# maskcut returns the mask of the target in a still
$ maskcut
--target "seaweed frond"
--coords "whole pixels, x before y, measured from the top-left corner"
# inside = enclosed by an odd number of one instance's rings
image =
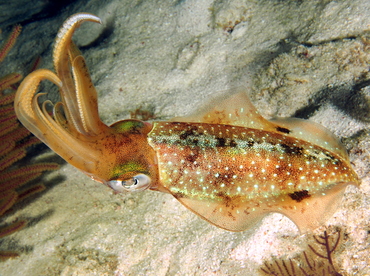
[[[18,82],[22,79],[22,75],[18,73],[12,73],[0,78],[0,137],[1,141],[0,148],[0,216],[4,216],[15,204],[34,194],[44,190],[45,186],[40,183],[34,184],[25,188],[20,188],[40,176],[46,171],[59,169],[59,165],[54,163],[38,163],[27,165],[19,163],[21,159],[27,156],[28,150],[33,145],[41,143],[38,139],[31,135],[31,133],[19,123],[14,111],[13,103]],[[0,62],[3,61],[13,46],[21,30],[21,25],[16,25],[2,47],[0,47]],[[0,226],[0,238],[7,236],[27,226],[27,220],[18,220],[14,222]],[[0,251],[0,260],[5,260],[19,255],[16,251]],[[38,57],[35,64],[38,64],[40,60]],[[37,65],[32,65],[35,69]]]
[[[265,267],[265,268],[262,267],[261,269],[265,274],[270,275],[277,275],[275,276],[282,275],[293,276],[297,275],[295,271],[295,266],[294,262],[290,259],[289,260],[289,265],[287,265],[285,260],[281,260],[280,262],[277,260],[270,264],[266,262],[264,263]]]
[[[21,31],[21,26],[19,25],[15,25],[12,30],[10,35],[9,36],[6,41],[0,49],[0,62],[2,62],[9,52],[14,45],[16,41],[16,40],[19,35]]]
[[[336,272],[333,262],[332,254],[337,247],[339,243],[341,235],[340,233],[340,229],[339,228],[337,232],[337,237],[335,242],[333,246],[330,245],[330,238],[331,238],[327,233],[327,231],[324,231],[324,235],[323,236],[321,235],[317,237],[313,236],[316,242],[324,247],[324,251],[323,253],[319,253],[313,246],[309,245],[308,246],[312,251],[315,254],[319,257],[327,260],[333,271],[334,272]],[[339,274],[333,274],[338,276],[341,274],[337,273]]]
[[[314,242],[323,248],[319,249],[309,244],[307,245],[311,252],[301,251],[303,252],[294,258],[282,259],[276,259],[271,262],[264,262],[264,266],[259,269],[266,275],[281,276],[313,276],[320,275],[324,276],[328,275],[335,276],[343,276],[336,270],[333,259],[333,252],[337,249],[341,239],[341,234],[340,229],[337,229],[335,233],[336,237],[333,235],[329,235],[326,230],[322,235],[317,236],[313,235]]]

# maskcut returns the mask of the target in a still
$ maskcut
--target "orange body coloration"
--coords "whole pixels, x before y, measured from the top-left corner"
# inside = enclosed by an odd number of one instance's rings
[[[91,14],[82,13],[70,16],[59,32],[54,51],[54,62],[56,73],[43,69],[33,72],[25,78],[18,90],[15,105],[18,118],[33,133],[68,162],[81,170],[94,179],[108,185],[117,191],[132,191],[150,189],[170,193],[191,210],[214,225],[232,231],[243,231],[270,212],[278,212],[290,217],[302,231],[317,228],[336,210],[346,186],[359,184],[359,179],[351,167],[346,151],[333,135],[317,124],[299,119],[284,119],[266,120],[257,111],[244,93],[236,93],[229,98],[210,105],[202,112],[183,118],[175,118],[168,122],[156,122],[152,124],[136,120],[125,120],[108,127],[99,118],[96,92],[91,80],[83,57],[71,39],[76,28],[84,21],[101,22],[99,18]],[[48,100],[39,107],[37,90],[39,82],[46,79],[59,86],[62,102],[54,105],[52,118],[47,111]]]

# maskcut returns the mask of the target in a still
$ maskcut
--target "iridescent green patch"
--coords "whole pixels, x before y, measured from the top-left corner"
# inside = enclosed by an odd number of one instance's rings
[[[111,126],[113,128],[119,133],[131,132],[129,133],[131,133],[139,131],[140,129],[144,127],[145,124],[143,122],[134,120],[123,120],[125,121],[121,121]]]
[[[132,162],[128,162],[124,164],[117,166],[113,169],[112,175],[112,179],[119,179],[117,178],[123,179],[132,177],[131,173],[132,174],[140,174],[138,173],[148,174],[148,172],[144,165],[133,161]]]

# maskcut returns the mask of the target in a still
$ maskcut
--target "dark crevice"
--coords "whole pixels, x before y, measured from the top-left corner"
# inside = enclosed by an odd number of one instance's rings
[[[362,122],[370,122],[370,104],[369,97],[364,93],[363,89],[370,85],[370,80],[363,80],[351,86],[345,84],[334,86],[329,86],[313,95],[309,100],[309,104],[299,109],[294,113],[293,117],[307,119],[313,116],[316,111],[318,111],[321,106],[328,103],[332,105],[341,111],[355,119]]]
[[[20,24],[23,26],[33,22],[38,21],[57,16],[62,12],[60,11],[66,8],[70,5],[72,5],[76,3],[76,1],[70,0],[59,1],[61,0],[57,1],[45,1],[45,5],[41,11],[39,13],[32,15],[33,16],[22,21],[19,21],[19,25]],[[80,4],[86,3],[89,1],[85,0],[82,0],[77,2]]]

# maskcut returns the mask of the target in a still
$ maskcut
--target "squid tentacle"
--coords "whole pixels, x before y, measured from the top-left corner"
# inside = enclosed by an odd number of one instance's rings
[[[85,91],[77,91],[76,95],[76,88],[81,89],[81,85],[76,86],[75,82],[79,81],[72,78],[70,70],[70,64],[71,62],[73,67],[73,62],[76,57],[80,55],[79,50],[77,54],[75,50],[76,47],[72,46],[72,37],[75,31],[83,22],[88,21],[103,24],[100,18],[94,15],[87,13],[81,13],[70,17],[63,25],[61,29],[59,30],[55,44],[53,53],[54,65],[56,73],[60,78],[63,83],[63,86],[60,90],[62,101],[66,108],[65,107],[67,121],[72,123],[75,128],[81,133],[85,135],[92,135],[88,132],[96,125],[89,126],[87,127],[85,123],[86,118],[85,113],[81,112],[81,107],[77,98],[79,94],[85,93]],[[87,106],[87,109],[95,109],[94,103],[91,108]],[[86,69],[82,74],[84,73],[88,74]]]
[[[59,124],[60,119],[56,120],[49,115],[46,105],[50,103],[50,101],[45,101],[40,109],[38,98],[47,93],[37,93],[37,89],[41,81],[46,80],[53,82],[56,86],[63,87],[59,77],[49,70],[43,69],[39,69],[28,75],[23,81],[18,89],[15,99],[15,110],[18,118],[22,118],[22,124],[32,132],[37,137],[46,144],[53,150],[59,153],[65,160],[75,160],[71,163],[77,164],[82,163],[86,164],[86,160],[92,160],[95,152],[87,145],[80,142],[87,139],[81,135],[77,135],[77,132],[73,129],[66,129],[63,125]],[[64,151],[66,145],[68,145],[69,149]]]
[[[56,74],[49,70],[44,69],[36,70],[26,77],[20,86],[15,101],[16,111],[23,124],[41,140],[62,157],[73,165],[89,174],[96,171],[100,158],[101,152],[95,145],[112,131],[100,119],[98,113],[97,94],[93,86],[83,57],[71,40],[73,33],[83,21],[102,22],[98,17],[88,14],[79,14],[70,18],[59,31],[54,50],[54,59]],[[45,101],[40,108],[38,98],[45,93],[37,93],[38,86],[42,80],[48,80],[58,86],[62,100],[53,106],[53,117],[48,114],[47,105],[54,105],[49,101]]]

